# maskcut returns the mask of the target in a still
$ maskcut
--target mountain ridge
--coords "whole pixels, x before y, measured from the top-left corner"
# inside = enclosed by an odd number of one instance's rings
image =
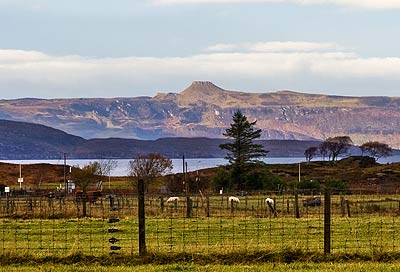
[[[256,127],[262,129],[262,139],[269,140],[275,139],[296,140],[323,140],[329,137],[340,135],[349,135],[357,145],[374,140],[387,143],[394,148],[400,148],[400,97],[388,97],[378,96],[362,97],[299,93],[287,90],[275,92],[253,93],[226,90],[210,82],[196,81],[179,93],[160,93],[151,97],[52,99],[34,99],[0,100],[0,118],[15,121],[22,121],[46,125],[87,139],[116,137],[149,140],[168,137],[194,137],[223,138],[222,134],[230,124],[233,112],[239,108],[252,121],[257,120]]]

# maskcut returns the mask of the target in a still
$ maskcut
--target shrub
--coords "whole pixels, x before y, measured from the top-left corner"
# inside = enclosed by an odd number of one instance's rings
[[[314,193],[320,192],[321,185],[319,181],[315,180],[303,180],[298,183],[298,189],[305,193],[316,194]]]
[[[233,188],[232,176],[231,172],[227,167],[221,166],[219,166],[217,171],[212,180],[214,188],[214,189],[218,191],[219,190],[223,187],[225,191],[231,191]]]
[[[246,189],[249,190],[266,190],[275,191],[283,187],[284,184],[282,180],[278,177],[274,176],[266,167],[257,167],[253,169],[246,173],[245,178]]]

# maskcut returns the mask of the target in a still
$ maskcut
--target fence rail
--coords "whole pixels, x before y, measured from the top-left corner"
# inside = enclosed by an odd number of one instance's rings
[[[155,253],[198,253],[239,252],[263,250],[281,250],[292,248],[315,252],[343,252],[348,253],[381,251],[400,252],[400,213],[400,197],[396,195],[364,194],[358,189],[357,194],[349,195],[337,191],[329,196],[330,209],[324,213],[327,196],[323,195],[314,196],[303,192],[299,195],[297,204],[295,192],[258,192],[243,196],[237,196],[241,202],[229,202],[229,195],[193,195],[181,195],[178,202],[167,202],[168,197],[164,195],[146,195],[144,200],[145,206],[146,225],[145,234],[147,251]],[[63,256],[77,252],[95,256],[99,256],[110,253],[131,255],[139,253],[139,211],[137,195],[122,194],[102,196],[94,201],[87,203],[87,217],[82,217],[82,202],[71,196],[62,198],[30,195],[20,196],[0,196],[0,253],[5,254],[28,254],[44,256]],[[268,204],[265,200],[268,196],[274,202]],[[326,234],[330,236],[328,245]]]

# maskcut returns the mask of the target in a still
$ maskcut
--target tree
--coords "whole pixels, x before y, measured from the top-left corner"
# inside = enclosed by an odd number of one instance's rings
[[[328,151],[328,154],[331,159],[332,157],[332,161],[333,161],[337,160],[338,156],[346,153],[353,143],[350,137],[348,136],[334,136],[336,137],[331,137],[326,140],[325,139],[324,145]]]
[[[118,163],[116,160],[110,159],[103,159],[93,162],[93,163],[96,168],[97,173],[101,176],[105,177],[108,176],[109,182],[109,188],[110,186],[110,177],[111,171],[115,169],[118,165]]]
[[[306,149],[304,153],[306,160],[309,162],[314,158],[317,153],[318,149],[317,147],[310,147]]]
[[[376,141],[370,141],[361,145],[360,148],[361,149],[363,154],[365,153],[363,152],[369,153],[375,160],[376,161],[383,157],[386,157],[391,155],[392,154],[392,150],[387,144]]]
[[[135,179],[131,181],[134,187],[136,183],[140,178],[144,180],[146,186],[155,178],[164,174],[172,170],[173,167],[172,160],[161,155],[156,153],[150,153],[152,154],[142,155],[137,157],[129,162],[129,175]]]
[[[99,175],[104,176],[109,176],[112,170],[113,170],[118,166],[118,162],[116,160],[110,159],[101,159],[92,163]]]
[[[330,160],[330,156],[331,156],[329,151],[328,148],[328,143],[325,141],[321,143],[319,147],[319,151],[325,162],[325,158],[328,157],[328,160]]]
[[[221,144],[220,148],[229,151],[224,159],[228,160],[232,170],[232,176],[234,180],[234,184],[237,185],[238,189],[243,189],[244,181],[244,176],[250,165],[258,161],[257,159],[264,156],[268,153],[261,144],[254,144],[253,140],[260,138],[261,134],[261,129],[255,129],[254,127],[257,121],[251,122],[248,121],[246,116],[242,114],[240,110],[237,110],[233,115],[232,124],[231,122],[230,128],[227,128],[224,134],[225,137],[232,138],[232,142]]]
[[[71,176],[72,180],[75,182],[76,186],[80,188],[81,191],[77,191],[76,194],[77,200],[83,201],[82,202],[82,213],[83,217],[86,217],[86,205],[88,198],[88,189],[90,185],[98,181],[99,181],[98,163],[94,162],[90,162],[89,164],[80,169],[81,168],[74,168],[74,171],[72,171]]]

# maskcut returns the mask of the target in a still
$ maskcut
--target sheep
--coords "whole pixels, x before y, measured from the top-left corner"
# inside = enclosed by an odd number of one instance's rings
[[[240,203],[240,201],[238,197],[230,196],[229,198],[229,202],[232,203]]]
[[[266,204],[274,205],[272,204],[274,204],[274,200],[268,197],[268,198],[265,199]]]
[[[230,196],[228,200],[230,204],[231,212],[233,214],[235,209],[237,208],[239,203],[240,203],[240,201],[238,197]]]
[[[314,197],[305,198],[307,199],[303,200],[303,206],[306,207],[314,207],[321,206],[321,198],[317,196],[312,196]]]
[[[270,210],[274,213],[274,217],[277,217],[277,212],[274,206],[274,201],[273,199],[268,197],[268,198],[265,199],[265,203],[269,206]]]
[[[179,197],[169,197],[166,202],[169,203],[174,203],[175,204],[179,201]]]

